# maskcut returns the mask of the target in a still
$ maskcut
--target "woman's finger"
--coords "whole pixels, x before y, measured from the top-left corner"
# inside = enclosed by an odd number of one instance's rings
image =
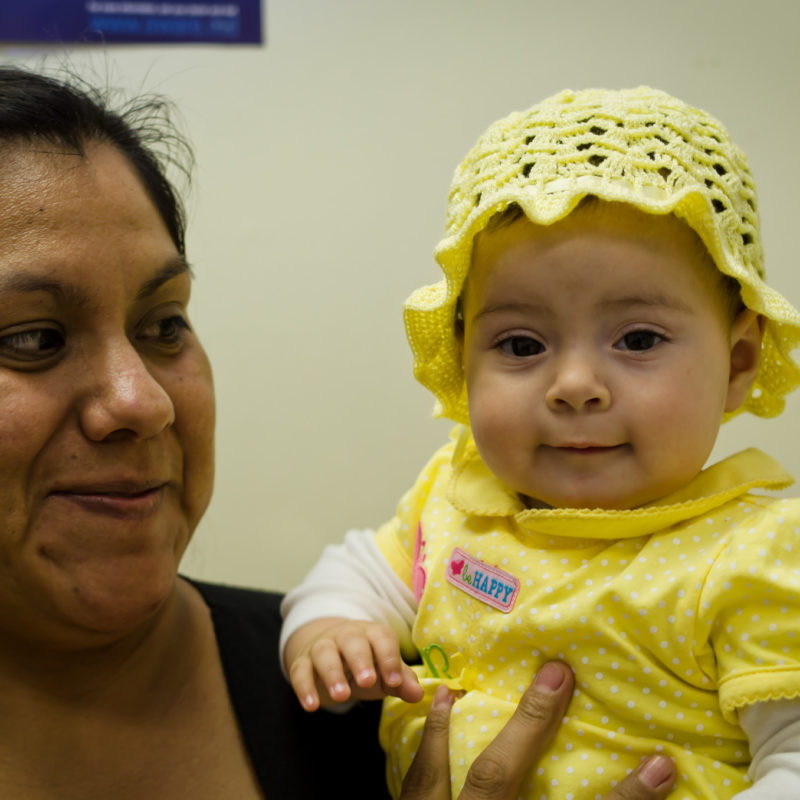
[[[560,725],[572,692],[573,676],[568,666],[558,662],[549,662],[540,669],[530,687],[525,691],[512,717],[497,736],[475,760],[470,768],[459,800],[502,800],[516,797],[519,786],[525,774],[539,759]]]
[[[550,662],[542,667],[522,697],[515,713],[498,735],[476,759],[469,771],[459,800],[509,800],[515,797],[526,772],[539,760],[558,728],[572,693],[573,677],[570,668],[558,662]],[[400,800],[450,800],[449,739],[450,708],[456,697],[444,686],[440,686],[435,695],[425,724],[419,749],[404,782]],[[618,784],[603,800],[664,800],[675,782],[675,766],[668,757],[654,756],[643,762],[640,767]]]
[[[419,749],[405,778],[399,800],[451,800],[451,788],[449,758],[449,737],[450,709],[457,696],[444,685],[439,685],[432,700],[431,707],[425,722]]]
[[[676,771],[674,763],[667,756],[653,756],[642,763],[639,768],[617,785],[603,800],[661,800],[667,796],[675,781]]]

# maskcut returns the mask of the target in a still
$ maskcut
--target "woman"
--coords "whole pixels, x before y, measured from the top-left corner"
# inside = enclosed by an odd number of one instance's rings
[[[374,732],[374,709],[357,709],[348,716],[303,715],[281,677],[277,659],[277,596],[189,582],[177,576],[179,561],[209,500],[213,481],[214,398],[210,366],[186,314],[190,290],[181,205],[145,138],[153,131],[153,105],[126,119],[106,110],[97,98],[32,73],[0,68],[0,614],[0,796],[19,800],[128,799],[316,797],[333,789],[357,797],[380,797],[383,767]],[[512,790],[525,764],[536,757],[569,698],[569,680],[557,691],[530,689],[538,715],[524,714],[511,727],[512,740],[526,743],[524,753],[510,753],[503,763],[515,769],[496,775],[492,797]],[[438,797],[441,760],[443,697],[407,792],[409,797]],[[662,798],[667,789],[649,790],[634,776],[623,798]]]

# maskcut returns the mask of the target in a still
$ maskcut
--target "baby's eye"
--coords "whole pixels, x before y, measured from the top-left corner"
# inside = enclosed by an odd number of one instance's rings
[[[619,340],[618,345],[621,349],[635,351],[645,351],[654,347],[660,342],[665,340],[664,336],[652,330],[643,329],[632,331],[626,334]]]
[[[540,354],[544,349],[542,343],[532,337],[519,335],[521,336],[511,336],[499,342],[497,346],[505,353],[512,356],[522,358],[534,356]]]
[[[11,333],[0,336],[0,356],[12,360],[22,362],[30,362],[43,361],[57,354],[64,344],[64,337],[59,330],[52,328],[34,328]]]

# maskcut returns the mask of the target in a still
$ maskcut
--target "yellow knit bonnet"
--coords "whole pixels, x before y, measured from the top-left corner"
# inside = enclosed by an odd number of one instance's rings
[[[742,409],[767,418],[779,414],[784,406],[783,396],[800,385],[800,370],[789,354],[800,341],[800,314],[786,299],[764,282],[763,256],[755,185],[746,159],[717,119],[661,91],[641,87],[622,91],[594,90],[564,91],[523,112],[515,112],[491,125],[456,170],[449,197],[445,235],[434,251],[446,279],[415,291],[404,305],[404,321],[415,361],[414,374],[437,398],[436,414],[465,424],[469,422],[466,388],[455,331],[456,305],[471,263],[473,239],[495,214],[516,202],[534,224],[549,225],[567,216],[587,194],[604,200],[628,203],[650,214],[672,214],[686,221],[700,237],[719,270],[739,281],[743,303],[766,318],[760,369]]]

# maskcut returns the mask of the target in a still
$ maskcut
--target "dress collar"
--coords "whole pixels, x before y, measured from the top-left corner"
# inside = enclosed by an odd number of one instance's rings
[[[638,537],[705,513],[753,489],[782,489],[794,483],[794,479],[773,459],[757,449],[747,449],[701,471],[688,485],[660,500],[630,510],[578,509],[570,508],[548,509],[527,509],[517,495],[492,474],[479,455],[469,428],[463,427],[458,436],[452,459],[452,475],[448,491],[448,499],[456,508],[467,514],[486,517],[512,517],[519,527],[531,533],[583,539],[616,539]],[[564,524],[579,521],[580,526]]]

